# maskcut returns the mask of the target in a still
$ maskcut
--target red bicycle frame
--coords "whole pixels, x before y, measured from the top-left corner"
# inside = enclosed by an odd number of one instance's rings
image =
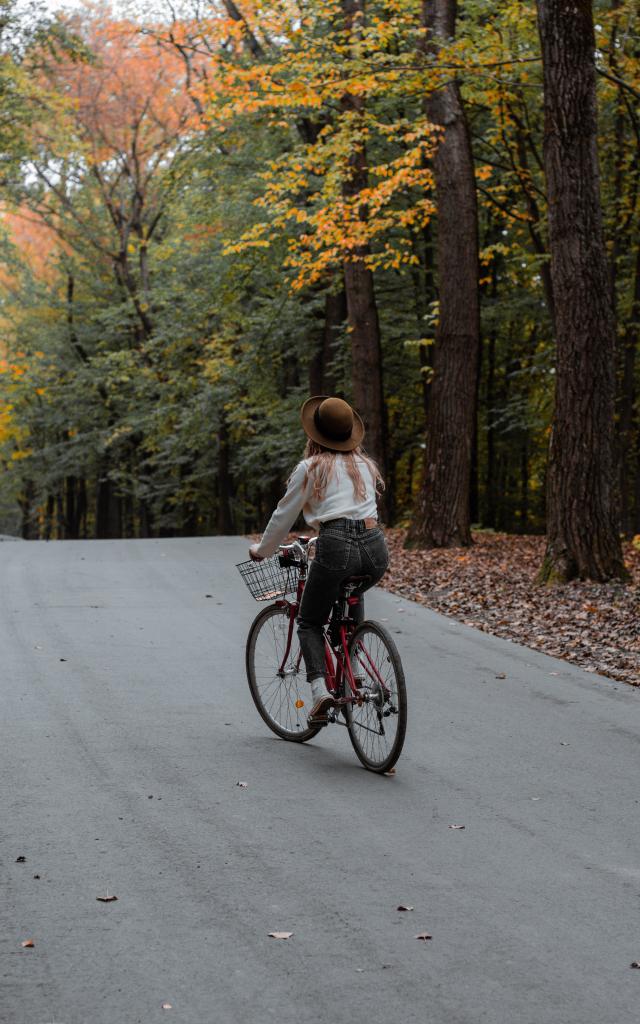
[[[351,694],[342,698],[345,703],[361,700],[355,680],[348,651],[349,636],[347,630],[347,622],[341,621],[339,629],[340,643],[334,647],[330,644],[326,629],[324,631],[325,653],[325,672],[327,691],[339,694],[344,680],[347,681]],[[288,609],[289,621],[286,648],[278,672],[283,677],[291,648],[294,627],[300,605],[306,579],[301,577],[298,581],[295,601],[280,600],[276,602],[276,606]],[[385,694],[389,693],[380,675],[367,650],[363,646],[362,650],[369,665],[362,665],[370,676],[374,677]],[[349,596],[346,603],[352,608],[359,604],[360,598],[356,596]],[[299,651],[296,669],[298,669],[303,655]]]

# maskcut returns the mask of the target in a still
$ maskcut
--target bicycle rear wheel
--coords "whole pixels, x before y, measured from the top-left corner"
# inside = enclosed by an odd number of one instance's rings
[[[321,727],[307,725],[307,688],[306,675],[295,628],[291,640],[291,647],[284,666],[281,670],[288,640],[290,621],[288,608],[272,605],[261,611],[253,622],[247,639],[246,656],[247,675],[251,694],[259,714],[272,731],[281,738],[296,742],[303,742],[315,736]]]
[[[344,708],[350,739],[356,754],[363,765],[371,771],[382,773],[390,770],[399,758],[404,743],[407,719],[407,701],[404,674],[400,657],[395,644],[387,630],[376,621],[365,621],[358,626],[350,640],[349,649],[352,670],[363,699],[361,703],[348,703]]]

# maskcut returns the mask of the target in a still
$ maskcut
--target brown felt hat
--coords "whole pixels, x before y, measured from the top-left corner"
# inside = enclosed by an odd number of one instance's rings
[[[314,396],[305,401],[301,409],[301,419],[304,431],[310,439],[323,446],[336,451],[351,451],[362,443],[365,431],[362,419],[346,401],[336,397]]]

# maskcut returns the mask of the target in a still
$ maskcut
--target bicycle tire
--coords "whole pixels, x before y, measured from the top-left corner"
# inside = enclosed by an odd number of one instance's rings
[[[349,654],[354,675],[360,674],[364,681],[363,689],[378,689],[380,693],[379,699],[361,704],[346,704],[344,711],[350,739],[355,752],[360,761],[368,770],[379,773],[388,772],[396,763],[401,754],[406,734],[407,716],[407,700],[405,680],[401,659],[394,641],[386,628],[374,620],[366,620],[357,627],[349,641]],[[391,720],[395,727],[394,735],[384,744],[380,738],[376,743],[376,737],[388,737],[383,726]],[[367,668],[368,659],[375,667],[375,671]],[[388,691],[389,697],[385,699],[383,687]],[[369,659],[361,655],[366,649]],[[371,639],[365,644],[366,636]]]
[[[293,742],[305,742],[314,737],[320,730],[321,726],[308,727],[307,722],[307,709],[311,706],[307,693],[306,672],[299,656],[299,646],[295,634],[287,664],[289,668],[284,677],[278,676],[278,667],[284,655],[289,619],[289,608],[270,605],[259,612],[252,624],[248,635],[246,649],[246,670],[250,691],[255,705],[262,719],[273,732],[281,738]],[[304,701],[304,709],[296,707],[296,701]],[[269,625],[272,629],[269,635]]]

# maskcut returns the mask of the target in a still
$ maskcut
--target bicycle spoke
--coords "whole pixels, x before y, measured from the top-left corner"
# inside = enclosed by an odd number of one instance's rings
[[[377,624],[365,622],[358,629],[352,640],[350,653],[352,670],[363,699],[360,703],[354,702],[349,706],[347,721],[353,746],[361,761],[368,767],[380,771],[395,763],[402,747],[406,722],[406,706],[404,682],[400,660],[392,640],[385,629]]]
[[[289,638],[290,622],[288,609],[272,607],[258,617],[250,635],[247,664],[252,695],[260,713],[269,726],[282,737],[292,739],[309,738],[318,730],[308,728],[306,705],[306,679],[295,628],[292,632],[290,647],[285,660]]]

